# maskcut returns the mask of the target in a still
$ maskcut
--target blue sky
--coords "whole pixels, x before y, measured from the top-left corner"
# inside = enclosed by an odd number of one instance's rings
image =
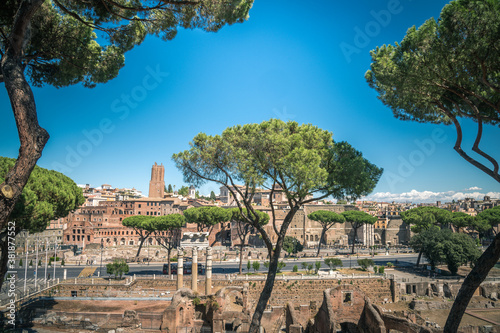
[[[310,3],[294,0],[256,0],[247,22],[225,27],[217,33],[181,30],[173,41],[165,42],[151,37],[126,55],[126,64],[116,79],[92,89],[75,86],[58,89],[49,86],[34,89],[40,124],[49,131],[51,138],[38,165],[62,171],[78,183],[96,186],[107,183],[115,187],[135,187],[147,194],[151,165],[156,162],[165,164],[165,182],[181,186],[184,180],[171,161],[172,154],[188,148],[188,142],[198,133],[218,134],[230,126],[275,118],[313,124],[332,132],[336,141],[346,140],[385,171],[371,198],[379,200],[399,200],[430,201],[467,196],[480,197],[487,193],[500,197],[500,185],[462,159],[453,149],[455,132],[453,127],[405,122],[393,118],[391,111],[376,98],[376,92],[367,86],[364,75],[370,64],[369,51],[380,45],[401,41],[410,26],[420,25],[429,17],[437,17],[447,1],[409,0],[338,2],[324,0]],[[18,149],[17,131],[5,89],[0,89],[0,152],[2,156],[16,157]],[[483,134],[484,149],[499,158],[500,130],[488,126]],[[464,147],[471,147],[476,130],[474,123],[464,122]],[[207,184],[199,192],[207,194],[219,188],[214,184]]]

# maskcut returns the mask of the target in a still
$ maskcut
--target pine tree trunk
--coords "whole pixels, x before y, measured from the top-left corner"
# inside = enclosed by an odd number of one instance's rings
[[[0,230],[6,227],[14,207],[22,192],[36,163],[41,156],[43,149],[49,138],[47,131],[39,126],[38,122],[34,95],[24,75],[23,50],[29,39],[30,20],[45,0],[22,1],[15,18],[6,48],[1,60],[0,71],[9,97],[16,122],[20,144],[19,153],[17,160],[13,169],[6,174],[4,182],[0,186]],[[0,261],[0,269],[6,269],[7,262],[3,258],[3,252]]]
[[[315,256],[319,257],[320,251],[321,243],[326,232],[326,230],[323,226],[322,231],[319,241],[317,255]]]
[[[283,221],[274,250],[268,246],[268,250],[270,257],[270,263],[267,278],[265,284],[258,301],[250,324],[249,333],[258,333],[262,317],[273,289],[274,283],[278,268],[279,257],[282,249],[284,239],[289,226],[295,214],[298,210],[300,206],[294,206],[289,212]]]
[[[242,242],[240,245],[240,253],[239,270],[239,274],[242,275],[242,268],[243,252],[244,245]]]
[[[171,253],[171,248],[168,248],[167,251],[168,252],[167,256],[168,272],[168,277],[171,278],[171,261],[170,257]]]
[[[446,322],[443,333],[453,333],[457,332],[464,313],[474,293],[487,276],[492,267],[497,263],[500,257],[500,234],[497,234],[494,240],[477,261],[474,267],[465,279],[456,297]]]
[[[279,252],[275,250],[270,260],[268,275],[263,289],[261,293],[254,313],[252,319],[250,328],[248,333],[258,333],[262,317],[267,305],[268,301],[271,296],[277,271],[279,259]]]
[[[423,253],[423,249],[422,248],[419,252],[418,258],[417,259],[416,266],[418,269],[418,267],[420,263],[421,258]]]
[[[353,237],[352,251],[351,254],[354,254],[355,248],[355,244],[357,237],[357,230],[359,227],[354,228],[354,223],[352,228],[354,232]]]
[[[135,259],[136,257],[136,263],[137,261],[139,256],[142,248],[143,244],[145,241],[147,237],[146,235],[145,237],[141,237],[141,241],[139,246]]]

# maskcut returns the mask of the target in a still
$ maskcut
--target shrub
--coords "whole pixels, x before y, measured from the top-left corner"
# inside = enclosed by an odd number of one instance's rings
[[[330,267],[330,269],[335,270],[337,266],[340,267],[342,267],[343,266],[342,261],[338,258],[326,258],[324,261],[326,265]]]
[[[254,272],[259,270],[260,268],[260,263],[258,261],[254,261],[252,265],[252,266],[254,270]]]
[[[23,266],[23,262],[22,257],[19,261],[19,267],[22,267]]]
[[[384,274],[385,270],[385,267],[384,266],[380,266],[379,271],[380,274]]]
[[[277,273],[281,273],[281,269],[287,266],[286,265],[283,261],[279,261],[281,262],[278,262]]]
[[[31,268],[33,266],[33,262],[31,258],[30,260],[29,265]]]
[[[387,262],[387,264],[386,264],[388,268],[391,268],[395,265],[391,262]]]
[[[129,271],[129,267],[127,263],[126,263],[124,259],[115,259],[113,262],[106,265],[107,273],[111,275],[115,275],[115,279],[120,278],[122,278],[122,275],[128,273]]]
[[[362,270],[366,271],[369,266],[374,266],[374,263],[372,259],[358,259],[357,261],[358,265],[360,265],[362,269]]]
[[[201,302],[201,300],[197,297],[195,297],[192,301],[192,302],[194,306],[198,306]]]
[[[248,261],[247,262],[247,271],[250,272],[251,266],[252,268],[250,260]]]
[[[39,259],[38,264],[38,266],[42,266],[42,262],[41,259]]]
[[[177,262],[178,260],[177,256],[175,256],[171,258],[171,262]]]
[[[378,272],[378,266],[374,266],[374,273],[377,274]]]
[[[298,272],[298,267],[299,266],[295,265],[293,267],[293,272]]]
[[[321,267],[321,261],[316,261],[315,264],[315,270],[316,274],[317,274]]]
[[[65,262],[64,257],[61,261],[61,266],[64,266],[65,264]]]

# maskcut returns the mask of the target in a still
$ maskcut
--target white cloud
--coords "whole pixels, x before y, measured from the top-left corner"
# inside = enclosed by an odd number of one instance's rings
[[[492,192],[484,193],[476,191],[472,192],[452,191],[442,192],[422,191],[412,190],[409,192],[400,193],[382,192],[378,192],[365,197],[364,200],[382,201],[391,202],[393,201],[398,202],[429,203],[438,201],[445,202],[450,202],[453,200],[462,200],[466,198],[473,198],[477,200],[483,200],[484,196],[489,196],[493,198],[500,198],[500,192]]]
[[[467,189],[464,190],[466,191],[479,191],[483,189],[481,188],[476,186],[472,186],[474,187],[471,187]]]

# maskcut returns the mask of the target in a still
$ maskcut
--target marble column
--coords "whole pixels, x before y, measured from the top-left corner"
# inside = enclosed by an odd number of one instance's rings
[[[177,278],[177,289],[183,288],[183,254],[184,256],[183,250],[184,249],[180,248],[178,250],[178,256],[177,254],[178,259]]]
[[[206,276],[205,289],[205,293],[206,295],[210,295],[212,291],[212,250],[209,246],[207,249],[206,264]]]
[[[198,249],[197,247],[193,247],[192,250],[192,284],[191,289],[194,291],[192,292],[197,292],[197,288],[198,270]]]

